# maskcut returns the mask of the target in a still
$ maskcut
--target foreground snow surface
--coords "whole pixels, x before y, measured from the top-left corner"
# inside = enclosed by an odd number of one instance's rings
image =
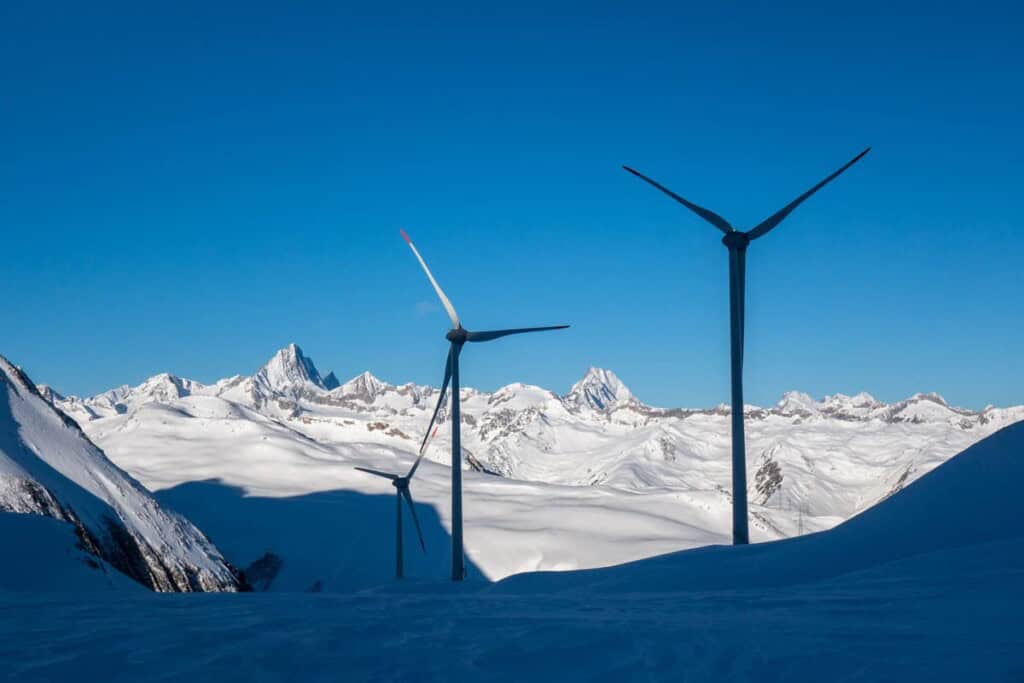
[[[703,548],[601,570],[523,575],[497,583],[404,582],[354,594],[116,595],[110,597],[0,594],[0,656],[6,675],[18,680],[408,680],[963,681],[1018,681],[1024,679],[1024,633],[1018,621],[1024,605],[1024,536],[1015,514],[1017,484],[1024,475],[1024,423],[997,432],[868,511],[830,531],[754,546]]]
[[[469,584],[456,594],[443,585],[412,585],[402,594],[324,594],[144,595],[109,599],[0,594],[0,657],[11,680],[200,681],[334,680],[783,681],[1015,681],[1024,676],[1024,640],[1018,618],[1024,602],[1024,544],[1018,539],[928,555],[836,580],[764,590],[673,591],[663,593],[553,596],[491,594]]]

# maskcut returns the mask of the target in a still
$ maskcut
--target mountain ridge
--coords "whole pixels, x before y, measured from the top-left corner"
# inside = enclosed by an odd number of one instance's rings
[[[142,485],[114,463],[89,439],[78,423],[50,401],[24,373],[0,355],[0,511],[49,517],[72,524],[83,548],[149,588],[160,591],[237,590],[240,579],[206,537],[183,517],[162,508]]]
[[[298,344],[292,343],[278,351],[251,376],[233,376],[207,384],[163,372],[152,376],[135,386],[125,384],[90,396],[62,395],[47,384],[39,384],[40,392],[53,401],[85,405],[95,410],[114,409],[141,398],[156,400],[180,397],[196,392],[219,395],[247,381],[259,386],[264,396],[302,397],[316,390],[339,398],[356,397],[370,403],[381,394],[401,388],[436,394],[436,387],[412,383],[394,384],[383,381],[367,370],[342,383],[332,371],[322,378],[312,359],[304,354]],[[840,393],[826,395],[820,399],[796,390],[788,390],[770,407],[746,404],[744,413],[754,419],[764,413],[789,416],[885,419],[916,403],[932,403],[964,416],[978,416],[990,412],[1024,407],[1020,406],[998,407],[993,405],[977,410],[952,406],[937,392],[918,392],[906,398],[885,404],[866,391],[851,395]],[[730,414],[731,406],[723,404],[710,408],[677,407],[667,408],[653,406],[639,400],[613,370],[591,366],[565,394],[560,395],[545,389],[571,407],[607,413],[628,405],[664,414]],[[516,386],[532,386],[514,382],[488,392],[463,385],[463,393],[494,395]]]

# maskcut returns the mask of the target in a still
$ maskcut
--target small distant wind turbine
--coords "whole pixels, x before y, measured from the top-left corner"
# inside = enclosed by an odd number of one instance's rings
[[[671,197],[724,233],[722,241],[729,251],[730,319],[731,341],[731,393],[733,512],[733,540],[736,545],[749,543],[747,504],[742,374],[743,361],[745,277],[746,250],[750,242],[767,234],[803,202],[870,152],[868,147],[843,166],[781,209],[748,231],[738,231],[721,216],[689,201],[628,166],[623,168]]]
[[[452,403],[451,415],[452,443],[451,474],[452,478],[452,581],[461,581],[465,574],[464,565],[461,475],[461,446],[459,376],[459,357],[465,342],[486,342],[510,335],[551,330],[564,329],[569,325],[509,329],[486,331],[470,331],[463,328],[454,307],[437,282],[406,232],[401,230],[401,235],[409,246],[422,267],[448,315],[453,327],[445,335],[451,346],[447,356],[445,373],[440,396],[427,430],[428,437],[444,400],[447,388],[451,383]]]
[[[404,575],[403,530],[402,499],[406,500],[413,519],[422,549],[425,553],[425,544],[415,507],[409,488],[411,480],[420,464],[425,452],[427,440],[425,437],[420,452],[409,472],[404,477],[363,467],[354,467],[357,470],[391,480],[392,484],[396,490],[396,579],[402,579]]]

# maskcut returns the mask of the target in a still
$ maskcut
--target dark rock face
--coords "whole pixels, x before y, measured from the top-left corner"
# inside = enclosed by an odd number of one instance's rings
[[[253,591],[269,591],[283,564],[283,558],[273,553],[268,552],[248,566],[243,572],[246,581]]]
[[[769,456],[766,456],[755,474],[755,486],[758,496],[757,501],[762,504],[766,503],[780,488],[783,481],[783,477],[781,469],[778,463]]]
[[[899,492],[909,483],[912,472],[912,467],[908,466],[905,470],[891,487],[890,489],[880,500],[884,500]]]
[[[472,471],[495,476],[504,476],[500,473],[490,469],[485,465],[470,452],[463,448],[463,458]]]
[[[330,391],[337,388],[342,385],[333,371],[330,371],[327,376],[322,379],[323,387]]]

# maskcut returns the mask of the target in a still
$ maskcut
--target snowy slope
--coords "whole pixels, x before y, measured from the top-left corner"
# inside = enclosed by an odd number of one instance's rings
[[[829,531],[786,540],[741,547],[713,547],[687,551],[607,569],[561,575],[556,573],[523,575],[508,579],[496,590],[530,592],[567,590],[593,592],[667,592],[685,586],[688,591],[715,590],[733,587],[755,588],[806,583],[882,568],[918,556],[932,556],[989,544],[1024,543],[1024,531],[1013,511],[1017,498],[1016,483],[1024,479],[1024,423],[1015,424],[987,437],[886,500]]]
[[[238,582],[214,546],[189,521],[163,509],[141,485],[108,460],[72,420],[51,405],[20,370],[0,356],[0,511],[43,515],[74,524],[83,547],[141,583],[156,590],[233,590]]]
[[[284,564],[275,587],[355,587],[374,577],[365,565],[388,567],[393,510],[375,513],[373,524],[357,519],[363,506],[376,510],[390,500],[391,486],[351,469],[356,465],[398,472],[408,468],[438,395],[433,387],[388,384],[367,373],[328,389],[312,361],[291,344],[250,377],[233,377],[208,386],[166,375],[90,398],[54,398],[116,462],[154,490],[212,479],[221,480],[223,496],[189,487],[168,494],[168,500],[216,538],[230,559],[243,568],[276,548],[310,560]],[[611,371],[592,368],[564,397],[538,387],[513,383],[492,393],[463,389],[463,467],[469,469],[466,490],[467,549],[479,572],[492,579],[525,570],[595,567],[726,540],[730,522],[729,409],[661,409],[642,404]],[[953,408],[934,395],[918,395],[891,405],[866,395],[829,397],[820,401],[792,392],[771,408],[748,407],[748,459],[753,535],[761,541],[829,528],[882,500],[994,430],[1024,418],[1023,407],[975,412]],[[433,548],[447,546],[448,473],[445,467],[424,466],[412,490],[433,521]],[[329,537],[356,537],[372,559],[337,544],[314,553],[282,523],[275,521],[258,530],[237,521],[251,515],[308,515],[307,526]],[[443,575],[447,560],[442,550],[422,559],[411,545],[408,555],[421,575]],[[447,429],[441,429],[427,456],[445,466],[450,448]],[[291,496],[296,507],[269,513],[272,500]],[[333,491],[351,492],[353,496],[318,495]]]

